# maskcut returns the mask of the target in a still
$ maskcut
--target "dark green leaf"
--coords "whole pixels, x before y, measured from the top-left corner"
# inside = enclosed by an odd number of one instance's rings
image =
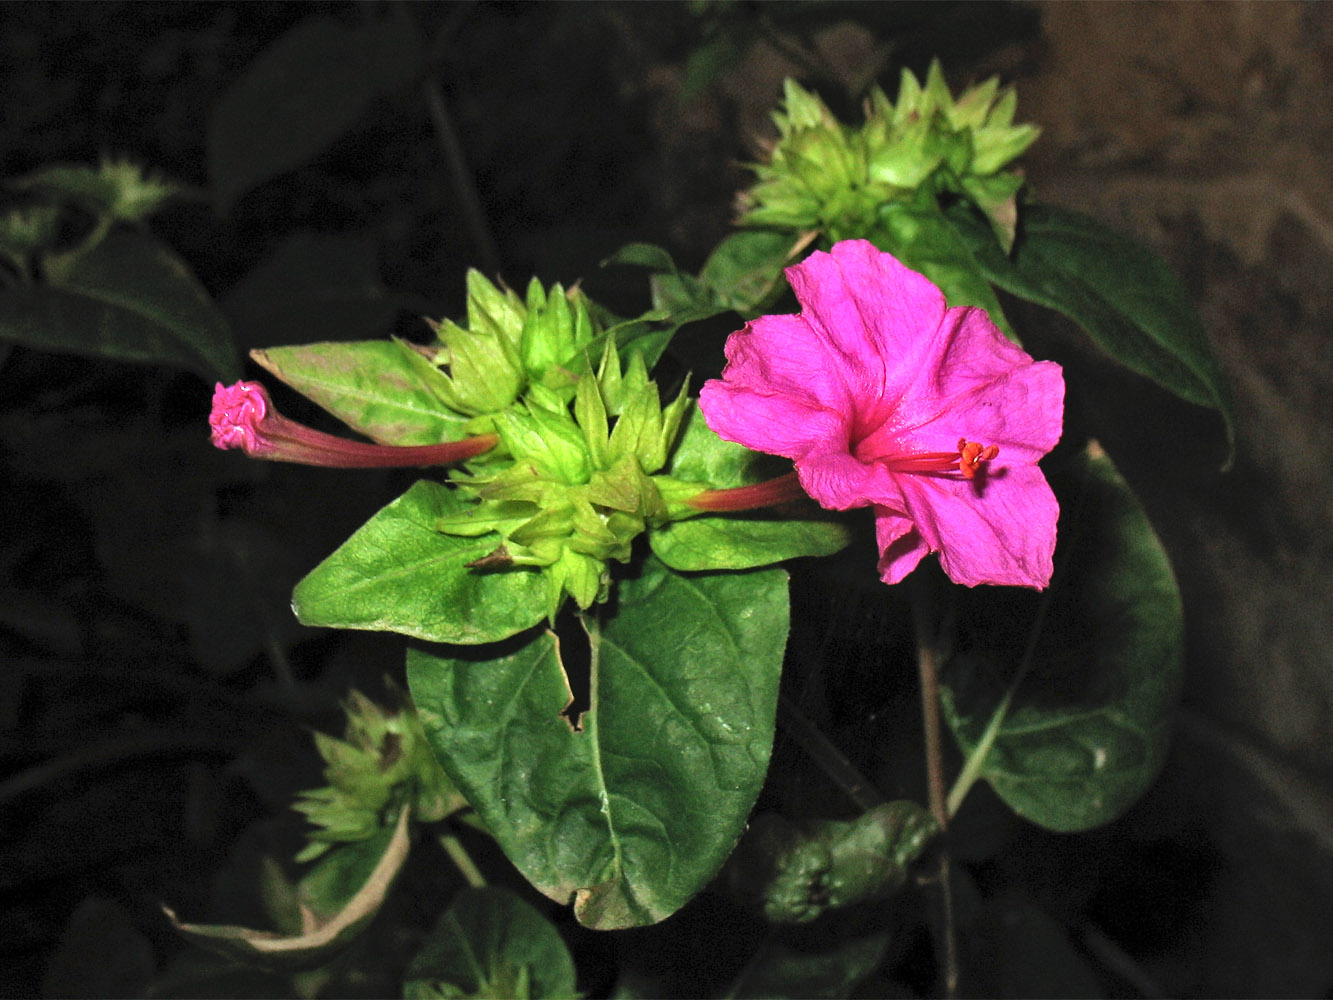
[[[268,258],[255,267],[226,297],[223,306],[239,339],[244,345],[304,343],[312,340],[341,341],[380,335],[394,316],[397,308],[379,280],[374,241],[350,236],[327,236],[300,231],[287,237]]]
[[[779,571],[682,577],[650,559],[639,576],[620,583],[614,616],[590,636],[593,661],[591,705],[576,731],[561,714],[572,700],[556,639],[549,632],[489,662],[449,659],[413,649],[408,656],[409,683],[425,729],[444,767],[513,862],[539,890],[562,903],[574,896],[576,917],[590,928],[611,929],[653,923],[672,914],[708,882],[734,847],[763,780],[772,743],[778,681],[788,625],[786,575]]]
[[[820,513],[810,501],[793,517],[792,512],[752,511],[729,515],[706,515],[674,522],[651,532],[649,539],[654,553],[668,565],[680,571],[748,569],[798,557],[828,555],[843,549],[851,538],[844,525]],[[703,482],[715,488],[728,488],[760,482],[790,472],[790,464],[723,440],[708,428],[696,404],[690,406],[683,420],[681,433],[669,467],[670,474],[678,479]]]
[[[676,264],[668,251],[654,244],[636,242],[625,245],[602,261],[602,266],[619,265],[639,266],[675,275],[679,273]]]
[[[1201,322],[1179,281],[1156,255],[1090,217],[1050,207],[1031,204],[1022,210],[1019,239],[1011,259],[999,249],[988,226],[961,206],[950,212],[950,223],[970,248],[988,280],[1013,295],[1056,310],[1078,323],[1099,346],[1133,371],[1148,377],[1188,401],[1219,410],[1225,420],[1229,446],[1233,443],[1234,416],[1228,387]]]
[[[0,339],[15,341],[37,349],[104,357],[122,361],[171,365],[194,371],[207,380],[237,378],[239,369],[227,322],[183,262],[153,237],[131,230],[114,230],[91,249],[77,256],[51,277],[52,287],[13,288],[0,292]]]
[[[899,801],[876,806],[853,821],[817,820],[789,820],[777,814],[765,813],[755,817],[727,869],[727,882],[740,897],[759,906],[769,922],[781,924],[809,923],[834,909],[869,900],[889,898],[899,890],[907,878],[907,867],[919,856],[938,828],[928,811],[911,801]]]
[[[1032,903],[1015,893],[991,900],[963,938],[965,994],[999,998],[1098,998],[1108,995],[1087,961],[1072,944],[1067,933],[1058,923]]]
[[[334,848],[302,881],[298,889],[311,925],[303,934],[293,936],[230,925],[206,925],[182,923],[169,908],[163,908],[178,932],[202,946],[247,964],[293,972],[322,966],[350,945],[375,916],[407,857],[410,843],[408,810],[403,810],[395,827],[387,827],[369,840]]]
[[[973,306],[984,309],[993,321],[1012,338],[1012,331],[988,278],[974,256],[974,250],[952,229],[941,210],[935,194],[924,186],[913,202],[887,202],[880,210],[879,227],[869,238],[881,249],[892,254],[909,267],[920,272],[941,288],[950,307]]]
[[[828,998],[834,1000],[850,996],[858,984],[873,972],[883,958],[890,934],[883,930],[866,931],[862,926],[840,928],[844,933],[818,935],[818,940],[811,940],[808,932],[798,939],[792,934],[775,933],[762,945],[726,995],[730,998]]]
[[[968,628],[947,671],[941,697],[945,715],[969,762],[1011,808],[1031,821],[1054,830],[1075,832],[1111,821],[1137,799],[1154,779],[1164,760],[1181,683],[1183,632],[1181,599],[1168,560],[1139,503],[1101,449],[1092,444],[1071,476],[1051,477],[1062,500],[1056,577],[1051,592],[1043,597],[980,591],[964,597],[962,620]],[[1040,630],[1028,667],[1020,667],[1026,636],[1014,630],[1013,622],[1037,620]],[[1043,617],[1033,602],[1050,600]]]
[[[740,32],[717,32],[711,38],[707,38],[691,51],[685,63],[681,84],[677,99],[682,106],[687,106],[708,90],[728,71],[735,67],[743,56],[747,43],[754,41],[753,35]]]
[[[574,997],[577,993],[574,963],[559,933],[538,911],[508,890],[493,887],[460,891],[427,938],[407,969],[404,996],[409,1000],[426,1000],[437,997],[500,997],[523,998]]]
[[[445,376],[407,344],[387,339],[336,343],[319,343],[251,351],[252,360],[351,427],[382,443],[397,445],[433,444],[463,438],[465,418],[444,405],[436,391]]]
[[[124,997],[145,996],[156,966],[152,945],[136,927],[131,916],[123,907],[112,901],[93,896],[80,903],[69,919],[57,945],[49,957],[42,981],[42,995],[50,997]]]
[[[396,632],[434,642],[473,644],[501,640],[536,624],[546,613],[545,585],[539,572],[517,568],[497,570],[468,569],[467,564],[492,553],[502,541],[494,532],[476,538],[442,534],[434,528],[439,518],[462,513],[467,507],[454,490],[424,479],[379,512],[297,585],[293,593],[293,609],[303,624]]]
[[[651,370],[678,329],[685,324],[706,319],[729,309],[703,281],[680,271],[667,251],[653,244],[633,243],[625,246],[604,261],[602,265],[621,264],[647,267],[657,271],[650,277],[653,311],[645,316],[620,324],[607,332],[614,336],[622,357],[627,357],[630,351],[642,352],[647,368]],[[589,349],[590,356],[596,356],[602,347],[600,339]]]
[[[781,284],[783,269],[802,242],[788,232],[755,229],[739,231],[726,238],[710,255],[700,274],[700,279],[712,290],[719,301],[727,307],[743,314],[749,314],[769,300]]]
[[[376,97],[393,92],[413,77],[420,67],[423,55],[418,37],[399,16],[350,28],[331,17],[313,16],[296,25],[256,58],[213,107],[207,134],[209,171],[219,212],[227,212],[238,197],[261,182],[308,163],[357,123]]]

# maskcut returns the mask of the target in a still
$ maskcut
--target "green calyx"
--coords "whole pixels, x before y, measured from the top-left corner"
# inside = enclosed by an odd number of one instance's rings
[[[414,819],[425,822],[439,821],[467,804],[438,765],[425,737],[414,709],[386,710],[354,690],[345,706],[348,727],[342,740],[318,732],[314,734],[316,746],[325,763],[324,775],[329,785],[302,793],[293,808],[303,813],[316,829],[308,833],[309,844],[296,858],[302,862],[315,859],[337,844],[364,841],[395,821],[402,806],[409,805]]]
[[[987,216],[1006,251],[1012,244],[1016,219],[1015,198],[1023,180],[1020,174],[1002,169],[1025,151],[1040,133],[1034,125],[1012,125],[1017,99],[1012,89],[1000,90],[997,77],[952,97],[937,60],[931,64],[924,86],[909,70],[904,70],[896,104],[876,87],[865,104],[865,124],[858,129],[839,123],[819,97],[790,80],[785,83],[784,111],[773,115],[780,133],[769,163],[754,167],[759,182],[748,192],[742,224],[823,231],[832,242],[873,231],[879,209],[887,202],[912,200],[921,187],[968,198]]]
[[[467,314],[465,327],[447,320],[432,324],[439,343],[429,359],[445,374],[435,389],[442,403],[457,412],[475,417],[497,413],[514,403],[527,388],[538,385],[568,399],[586,367],[586,350],[600,332],[586,297],[577,287],[567,291],[557,283],[547,290],[534,277],[522,299],[512,290],[495,286],[474,269],[467,276]]]
[[[493,463],[451,476],[455,484],[475,497],[477,503],[462,513],[436,523],[441,533],[475,537],[495,531],[502,544],[472,567],[477,571],[500,570],[512,566],[540,567],[546,579],[548,616],[553,618],[567,595],[583,609],[606,598],[609,586],[608,562],[629,560],[634,539],[648,529],[666,524],[674,514],[663,497],[697,493],[704,485],[685,486],[657,473],[666,463],[688,403],[685,387],[666,408],[638,353],[624,370],[612,345],[608,341],[596,374],[587,371],[575,383],[572,402],[567,402],[559,390],[533,384],[521,402],[496,415],[494,421],[508,464]]]

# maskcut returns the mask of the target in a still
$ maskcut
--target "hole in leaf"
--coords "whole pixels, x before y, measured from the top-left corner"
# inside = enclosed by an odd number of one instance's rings
[[[559,639],[561,660],[572,697],[570,704],[560,713],[576,732],[582,730],[581,717],[591,706],[591,652],[588,638],[578,615],[567,607],[556,618],[556,632]]]

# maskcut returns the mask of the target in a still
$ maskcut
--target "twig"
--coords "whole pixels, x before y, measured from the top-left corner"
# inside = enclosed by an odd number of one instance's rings
[[[945,840],[939,852],[939,890],[942,913],[937,931],[942,952],[945,997],[957,997],[959,975],[957,949],[952,900],[949,853],[947,847],[948,814],[944,775],[942,729],[939,707],[939,675],[936,640],[930,620],[924,589],[926,584],[919,573],[912,578],[912,602],[917,644],[929,808]]]
[[[499,256],[485,216],[484,210],[438,80],[432,75],[422,81],[422,90],[442,153],[447,164],[455,190],[459,199],[464,224],[474,244],[486,272],[493,276],[500,272]]]
[[[486,880],[471,858],[456,835],[452,833],[445,833],[439,839],[439,843],[471,887],[476,888],[485,888],[487,884]]]
[[[779,696],[778,719],[785,732],[801,746],[829,777],[860,809],[867,811],[881,805],[886,801],[871,784],[807,717],[798,707],[785,696]]]
[[[0,805],[55,781],[81,771],[107,767],[133,758],[183,755],[192,756],[228,756],[235,753],[236,747],[228,741],[191,734],[169,733],[146,733],[114,738],[70,752],[17,773],[0,784]]]

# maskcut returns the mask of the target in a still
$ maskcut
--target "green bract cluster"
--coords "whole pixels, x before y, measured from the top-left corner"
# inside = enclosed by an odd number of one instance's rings
[[[610,599],[613,563],[631,563],[639,535],[647,535],[648,548],[670,568],[687,572],[751,569],[802,556],[829,554],[847,544],[847,531],[832,521],[749,512],[744,498],[731,497],[729,512],[694,505],[699,494],[751,485],[789,472],[710,432],[683,386],[666,403],[648,372],[675,327],[657,328],[658,311],[621,323],[573,290],[531,282],[523,299],[474,273],[470,274],[466,324],[437,323],[439,342],[421,348],[398,340],[331,343],[269,349],[252,355],[264,367],[352,427],[386,445],[429,445],[494,435],[494,443],[448,472],[449,483],[427,476],[378,513],[295,586],[292,608],[306,625],[395,631],[429,641],[473,645],[500,641],[555,617],[568,597],[582,610]]]
[[[303,792],[294,806],[317,828],[308,834],[309,843],[296,860],[304,862],[318,857],[337,844],[363,841],[393,825],[402,806],[410,806],[413,818],[425,822],[436,822],[467,804],[436,762],[414,709],[386,710],[353,690],[345,707],[348,719],[345,737],[341,740],[316,731],[315,744],[325,763],[326,787]]]
[[[39,196],[77,204],[93,214],[124,222],[139,223],[158,211],[168,202],[187,192],[184,186],[167,180],[128,159],[104,157],[96,169],[80,164],[55,164],[8,182],[7,187]]]
[[[1027,149],[1040,133],[1033,125],[1012,125],[1017,100],[1012,88],[1001,92],[995,77],[953,99],[937,61],[932,63],[923,86],[909,70],[904,70],[896,104],[875,87],[865,105],[865,124],[858,129],[840,124],[819,97],[789,79],[785,84],[785,111],[773,115],[780,134],[769,163],[755,166],[759,181],[747,194],[742,224],[822,231],[831,242],[863,236],[878,229],[881,209],[888,203],[912,201],[919,190],[954,193],[972,201],[987,216],[1006,251],[1012,245],[1015,222],[1015,196],[1023,181],[1020,174],[1002,169]]]
[[[572,407],[549,380],[534,382],[521,402],[496,415],[494,425],[509,463],[485,462],[451,480],[479,502],[436,523],[442,533],[472,537],[497,532],[503,543],[476,564],[481,569],[520,566],[541,567],[546,580],[547,616],[552,618],[568,593],[583,609],[606,597],[609,581],[607,561],[629,561],[632,541],[646,529],[694,512],[679,501],[704,489],[706,484],[682,482],[656,474],[665,465],[689,402],[685,388],[663,409],[656,384],[649,379],[641,354],[634,353],[626,370],[608,341],[596,373],[585,373],[575,383]]]
[[[535,277],[529,284],[523,300],[511,290],[497,288],[475,269],[468,274],[467,328],[446,320],[432,325],[441,345],[430,358],[449,370],[433,386],[442,403],[468,417],[491,414],[510,406],[526,388],[539,387],[568,402],[581,371],[587,368],[586,351],[600,331],[591,314],[586,297],[577,288],[566,291],[557,283],[547,291]]]

